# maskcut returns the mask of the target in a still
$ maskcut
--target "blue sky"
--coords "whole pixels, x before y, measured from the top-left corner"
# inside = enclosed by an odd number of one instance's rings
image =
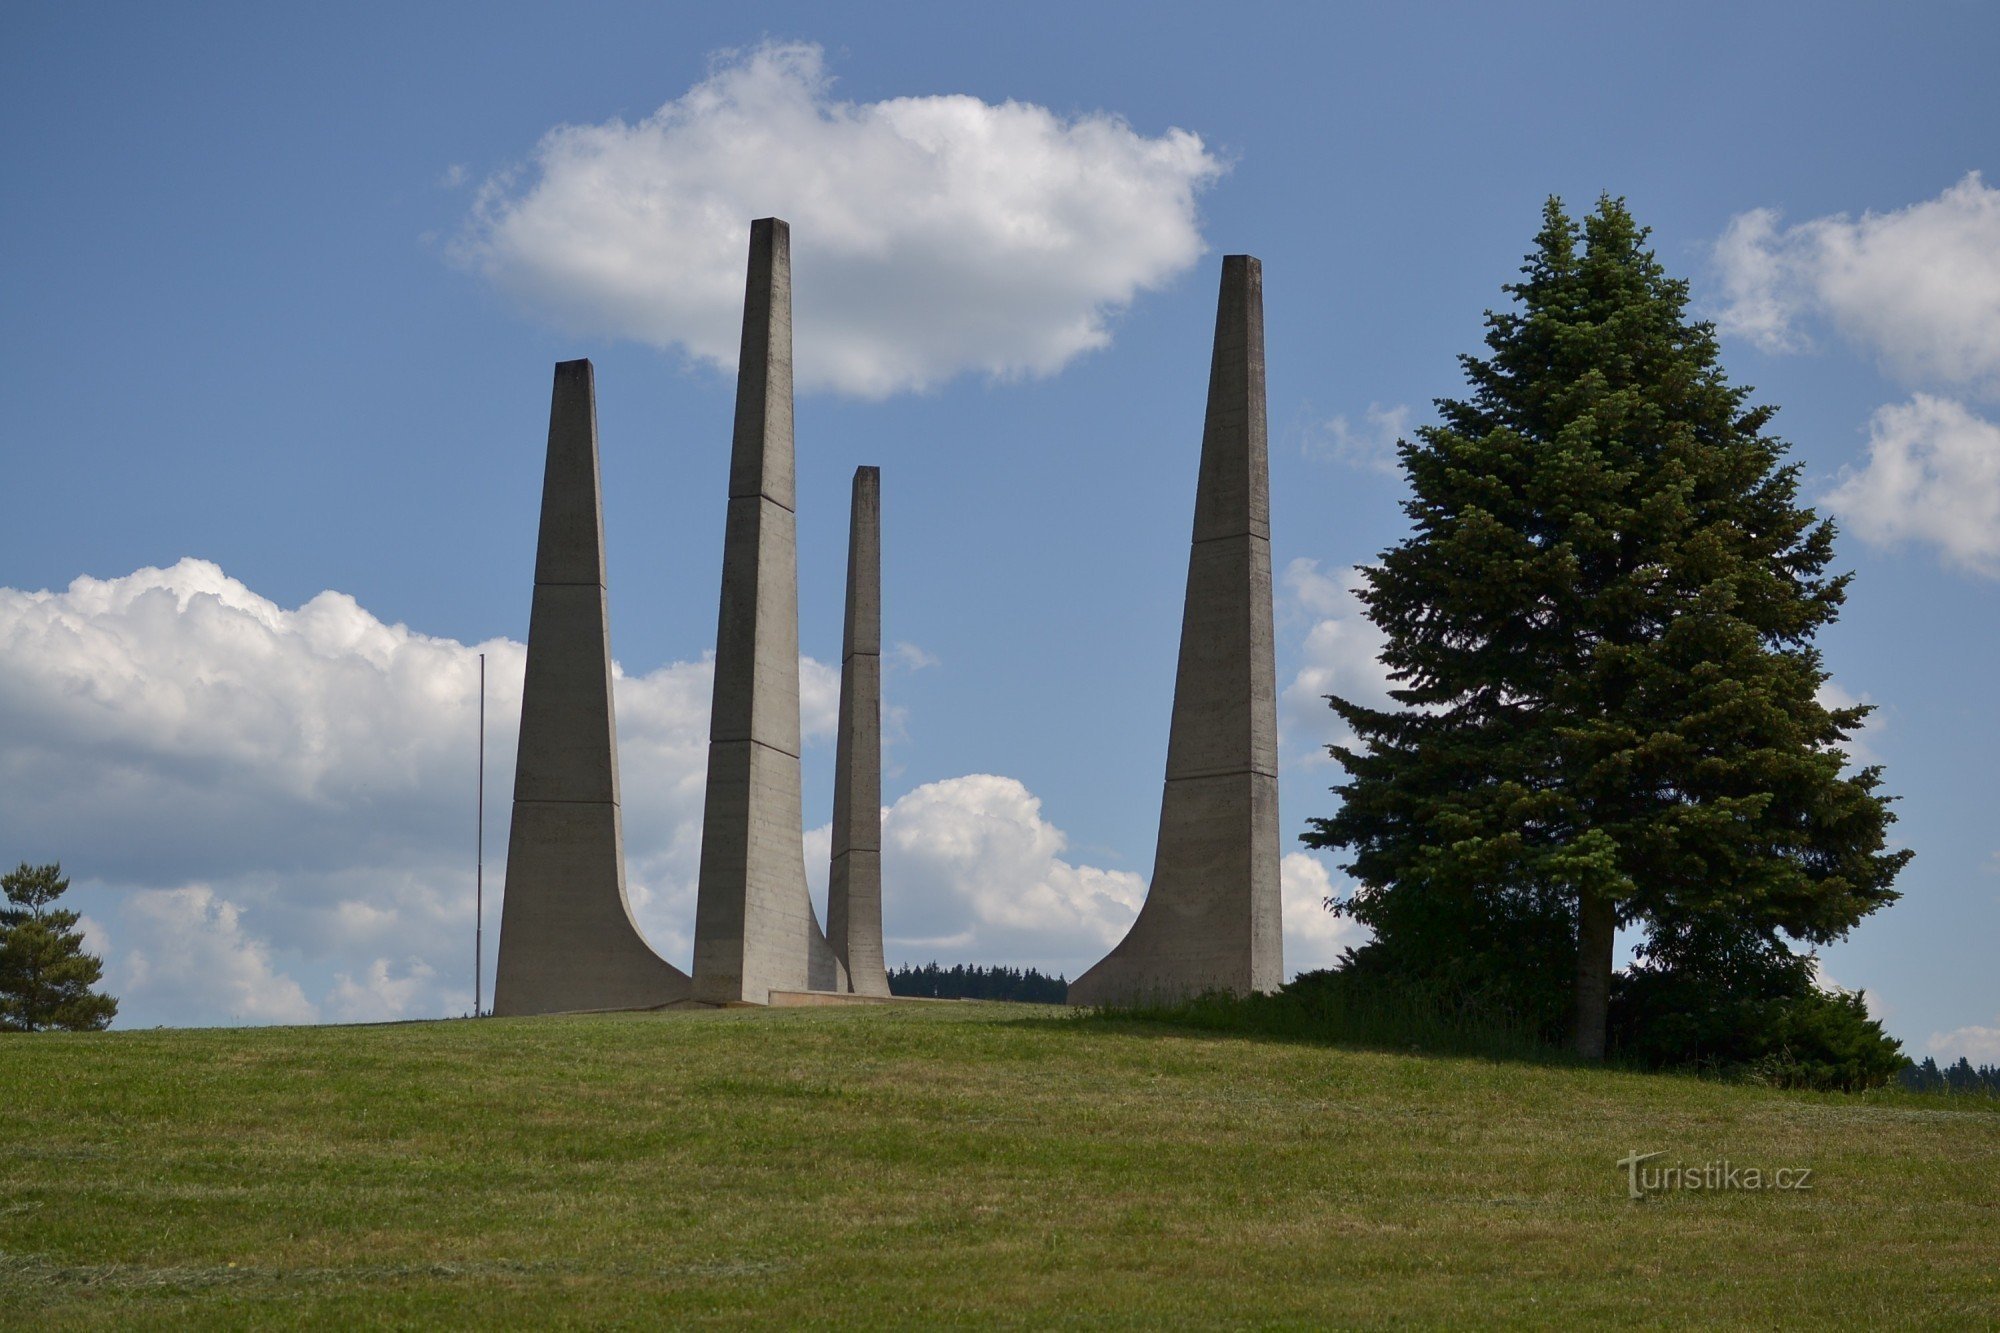
[[[19,5],[0,10],[5,525],[1,525],[0,858],[65,861],[132,1024],[413,1016],[469,1006],[473,653],[494,660],[489,883],[498,884],[551,363],[583,354],[598,365],[615,653],[636,911],[663,953],[685,956],[733,378],[707,354],[731,332],[747,219],[786,213],[798,246],[800,530],[808,823],[828,818],[847,478],[863,462],[883,466],[890,743],[887,915],[891,959],[1035,962],[1075,974],[1123,930],[1151,865],[1218,256],[1249,251],[1265,262],[1287,839],[1331,805],[1321,690],[1381,688],[1344,573],[1398,537],[1402,488],[1381,449],[1447,394],[1534,233],[1542,198],[1622,194],[1723,332],[1727,368],[1771,403],[1857,577],[1843,622],[1823,640],[1836,688],[1882,706],[1862,742],[1900,798],[1906,898],[1824,955],[1831,978],[1866,990],[1911,1051],[2000,1061],[2000,858],[1990,761],[2000,723],[1989,679],[2000,629],[2000,199],[1992,73],[2000,20],[1985,6],[1243,6],[790,6],[164,7]],[[1340,873],[1301,854],[1287,864],[1289,961],[1323,963],[1349,937],[1308,909]]]

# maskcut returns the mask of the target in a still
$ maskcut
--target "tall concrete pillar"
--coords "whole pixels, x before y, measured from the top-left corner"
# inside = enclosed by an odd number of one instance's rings
[[[881,908],[880,836],[881,820],[880,511],[879,468],[858,467],[853,480],[828,901],[828,937],[834,953],[845,968],[852,993],[883,996],[890,994],[884,961]]]
[[[652,952],[633,921],[626,896],[605,579],[602,512],[593,370],[589,360],[574,360],[555,369],[493,1012],[508,1015],[656,1006],[687,997],[690,978]]]
[[[752,223],[731,461],[694,948],[693,998],[706,1003],[767,1003],[770,990],[844,990],[845,980],[813,913],[805,879],[802,825],[789,228],[783,220],[768,217]]]
[[[1261,265],[1253,256],[1224,257],[1154,879],[1139,916],[1122,943],[1069,987],[1071,1004],[1094,1004],[1177,999],[1213,989],[1239,993],[1274,990],[1283,982],[1272,595]]]

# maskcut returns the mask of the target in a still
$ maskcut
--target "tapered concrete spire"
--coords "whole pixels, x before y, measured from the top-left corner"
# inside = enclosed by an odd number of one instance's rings
[[[1139,917],[1122,943],[1069,987],[1071,1004],[1096,1004],[1183,997],[1213,989],[1240,993],[1275,990],[1283,981],[1272,600],[1261,266],[1253,256],[1224,258],[1160,828],[1153,880]]]
[[[522,706],[494,1005],[496,1015],[658,1006],[688,996],[689,977],[654,954],[637,929],[626,900],[607,611],[593,367],[586,359],[556,365]]]
[[[881,770],[880,703],[880,500],[878,467],[860,467],[853,480],[828,903],[828,940],[845,969],[852,993],[883,996],[890,994],[884,961],[881,907],[880,838]]]
[[[789,229],[784,221],[770,217],[752,223],[730,476],[694,948],[693,997],[703,1003],[767,1003],[770,990],[845,989],[841,970],[816,921],[805,882],[802,830]]]

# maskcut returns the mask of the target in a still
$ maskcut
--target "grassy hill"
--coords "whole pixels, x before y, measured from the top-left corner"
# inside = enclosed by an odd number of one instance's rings
[[[375,1027],[169,1031],[0,1038],[0,1323],[16,1326],[681,1323],[1134,1325],[1191,1324],[1989,1322],[2000,1319],[2000,1103],[1787,1093],[1674,1078],[1220,1037],[1020,1006],[943,1005],[465,1021]],[[1665,1190],[1633,1202],[1619,1158],[1659,1150],[1649,1165],[1810,1168],[1810,1190]]]

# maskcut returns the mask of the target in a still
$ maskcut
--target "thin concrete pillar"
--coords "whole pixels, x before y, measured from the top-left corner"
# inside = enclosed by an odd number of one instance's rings
[[[805,880],[802,825],[789,228],[780,218],[752,222],[731,460],[694,947],[693,999],[706,1003],[767,1003],[770,990],[844,990],[844,978],[813,912]]]
[[[828,903],[828,940],[847,973],[851,993],[881,996],[890,995],[884,960],[881,908],[880,836],[881,774],[880,699],[880,513],[879,468],[863,466],[854,473],[852,492]]]
[[[652,952],[633,921],[626,896],[604,564],[603,527],[593,369],[589,360],[574,360],[555,368],[494,1001],[495,1015],[653,1007],[687,997],[690,978]]]
[[[1224,257],[1154,880],[1140,914],[1124,941],[1069,987],[1071,1004],[1096,1004],[1177,999],[1212,989],[1237,993],[1275,990],[1283,981],[1272,597],[1261,265],[1253,256]]]

